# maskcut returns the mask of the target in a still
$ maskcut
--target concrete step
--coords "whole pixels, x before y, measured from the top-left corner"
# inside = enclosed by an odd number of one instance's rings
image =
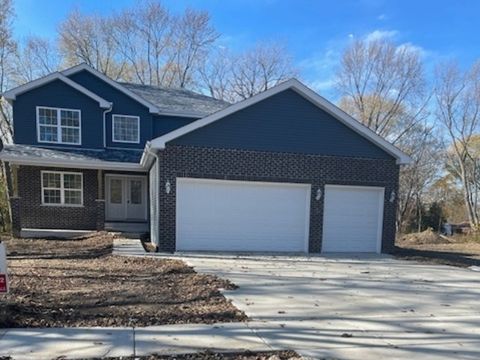
[[[106,222],[105,225],[105,230],[114,232],[129,233],[141,234],[145,233],[149,231],[149,228],[148,223],[144,222],[143,223],[133,222]]]

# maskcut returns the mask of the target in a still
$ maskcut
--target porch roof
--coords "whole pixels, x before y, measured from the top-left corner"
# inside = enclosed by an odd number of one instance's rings
[[[142,150],[92,149],[84,149],[54,148],[16,144],[5,145],[0,154],[0,159],[13,164],[24,165],[77,168],[84,168],[112,170],[139,171],[146,171],[140,164],[140,159],[142,155]]]

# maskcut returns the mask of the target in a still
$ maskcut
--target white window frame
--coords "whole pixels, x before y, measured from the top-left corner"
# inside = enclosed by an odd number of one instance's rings
[[[140,142],[140,117],[138,116],[130,115],[116,114],[112,114],[112,142],[122,143],[126,143],[139,144]],[[120,140],[115,139],[115,118],[118,117],[123,117],[132,118],[136,119],[138,128],[137,137],[136,141],[132,141]]]
[[[83,173],[77,172],[52,171],[49,170],[41,170],[41,191],[42,205],[46,206],[77,207],[83,207],[84,198],[83,181]],[[65,189],[64,184],[64,174],[76,175],[80,175],[81,189]],[[60,174],[61,179],[60,180],[60,188],[53,188],[44,186],[44,173]],[[65,190],[80,191],[81,197],[81,204],[65,204]],[[45,195],[44,190],[60,190],[60,196],[61,200],[59,204],[47,203],[45,201]]]
[[[82,145],[82,127],[81,110],[77,109],[61,108],[45,106],[36,106],[36,117],[37,137],[37,141],[40,143],[66,144],[69,145]],[[40,139],[40,126],[42,126],[39,121],[41,116],[39,115],[40,109],[44,109],[53,110],[57,112],[57,141],[46,141]],[[79,139],[78,143],[76,142],[62,142],[62,128],[73,128],[77,129],[77,127],[71,126],[61,126],[61,111],[68,111],[77,112],[79,116],[79,127],[78,125],[79,133]]]

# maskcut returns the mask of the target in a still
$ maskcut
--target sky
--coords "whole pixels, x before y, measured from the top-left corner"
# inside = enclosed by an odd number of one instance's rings
[[[333,79],[343,49],[355,38],[365,38],[388,37],[400,44],[406,44],[420,50],[428,73],[432,74],[435,64],[453,59],[459,62],[462,67],[467,67],[480,57],[480,0],[474,0],[332,0],[164,0],[164,5],[174,13],[179,13],[188,7],[209,11],[212,23],[221,35],[220,43],[240,52],[258,42],[274,40],[284,43],[291,53],[303,81],[325,96],[333,95]],[[87,13],[108,14],[123,7],[135,5],[135,0],[14,0],[16,13],[15,34],[20,37],[33,34],[48,37],[55,37],[58,25],[72,9],[76,8]]]

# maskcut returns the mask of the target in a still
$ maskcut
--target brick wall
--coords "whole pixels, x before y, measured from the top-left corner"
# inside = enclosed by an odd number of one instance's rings
[[[21,228],[30,228],[61,229],[95,230],[97,227],[97,202],[96,200],[98,191],[97,178],[97,170],[85,170],[54,168],[46,168],[27,166],[20,166],[18,172],[18,189],[20,201]],[[83,175],[83,207],[48,206],[42,205],[41,179],[41,170],[76,172],[81,172]]]
[[[398,192],[398,173],[399,169],[394,160],[372,159],[281,153],[205,148],[171,145],[159,153],[159,165],[159,247],[160,251],[175,252],[176,177],[190,177],[235,180],[280,182],[307,183],[312,185],[310,220],[309,252],[316,253],[321,251],[322,236],[323,202],[324,196],[319,200],[315,200],[316,190],[321,189],[324,194],[324,184],[371,186],[385,187],[385,196],[382,243],[382,252],[389,252],[393,249],[395,234],[395,216],[396,202],[391,203],[389,199],[392,191]],[[169,195],[163,190],[166,180],[170,182],[172,187]]]

